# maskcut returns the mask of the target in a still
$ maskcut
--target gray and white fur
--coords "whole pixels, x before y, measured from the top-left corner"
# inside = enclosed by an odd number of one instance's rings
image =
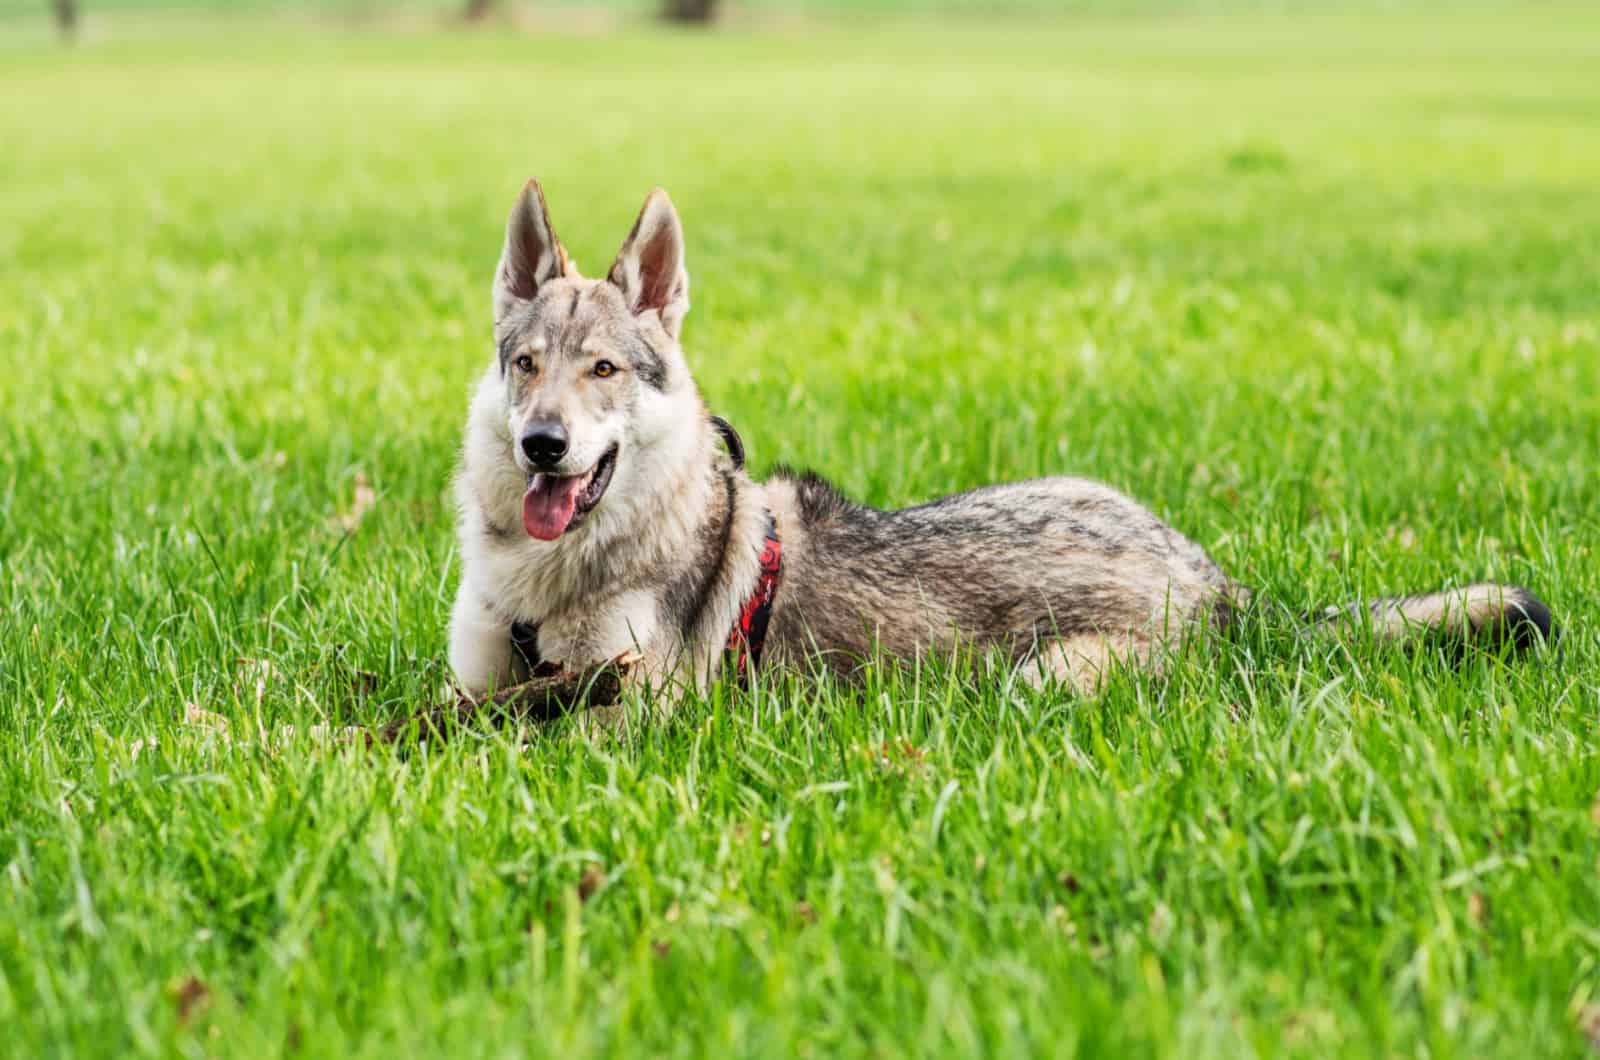
[[[988,486],[902,510],[882,511],[850,502],[817,476],[783,471],[758,483],[724,449],[678,343],[690,291],[680,221],[664,191],[653,191],[605,278],[582,278],[555,236],[541,189],[530,181],[512,210],[493,289],[496,350],[471,402],[458,490],[463,571],[450,625],[450,662],[460,686],[472,695],[513,684],[526,676],[509,631],[517,623],[536,625],[538,655],[576,670],[635,652],[646,681],[664,691],[709,682],[720,674],[728,633],[755,584],[770,512],[782,542],[782,568],[762,666],[827,667],[846,674],[876,652],[904,659],[959,650],[1001,657],[1033,681],[1058,681],[1090,694],[1115,665],[1158,668],[1167,652],[1196,630],[1225,628],[1249,596],[1201,548],[1114,489],[1082,479],[1055,478]],[[1362,626],[1396,638],[1431,632],[1457,641],[1526,646],[1551,636],[1550,610],[1524,588],[1486,585],[1332,609],[1315,624],[1338,633]]]

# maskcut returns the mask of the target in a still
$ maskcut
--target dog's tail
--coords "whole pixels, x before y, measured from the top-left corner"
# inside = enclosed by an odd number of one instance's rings
[[[1385,598],[1336,606],[1309,618],[1312,629],[1341,636],[1372,634],[1386,641],[1437,644],[1447,648],[1464,649],[1471,646],[1492,652],[1523,653],[1557,636],[1550,608],[1529,590],[1517,586],[1487,583],[1428,594]]]

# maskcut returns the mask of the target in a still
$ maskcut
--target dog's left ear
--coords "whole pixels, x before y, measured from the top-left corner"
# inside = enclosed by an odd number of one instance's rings
[[[636,315],[654,311],[658,313],[663,327],[673,339],[677,338],[683,317],[689,308],[688,292],[689,280],[684,264],[682,227],[666,191],[658,188],[650,193],[640,214],[608,274],[608,280],[620,288],[631,311]]]

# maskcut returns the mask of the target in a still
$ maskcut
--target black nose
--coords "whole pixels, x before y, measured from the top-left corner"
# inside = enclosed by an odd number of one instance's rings
[[[536,466],[546,468],[551,467],[561,460],[568,450],[568,434],[560,422],[556,420],[539,420],[530,422],[524,429],[521,438],[522,449],[529,461]]]

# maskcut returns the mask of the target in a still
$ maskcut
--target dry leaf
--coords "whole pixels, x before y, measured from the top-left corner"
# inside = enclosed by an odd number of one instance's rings
[[[225,735],[229,733],[229,723],[227,719],[219,714],[202,709],[192,702],[187,702],[185,706],[185,724],[192,726],[207,729]]]
[[[1410,549],[1416,544],[1416,534],[1410,526],[1400,527],[1390,526],[1386,532],[1385,541],[1397,543],[1401,548]]]
[[[180,1026],[186,1025],[209,1004],[211,994],[209,989],[198,977],[190,976],[177,985],[173,991]]]
[[[256,707],[260,707],[269,681],[276,680],[276,672],[271,662],[265,659],[239,658],[234,661],[243,672],[246,679],[253,681],[253,696]]]
[[[352,503],[349,509],[339,514],[339,523],[346,532],[354,532],[375,502],[376,495],[364,472],[358,470],[355,475],[355,488]]]
[[[1149,921],[1149,931],[1152,937],[1159,941],[1164,941],[1171,931],[1173,924],[1172,914],[1167,904],[1158,902],[1151,914]]]
[[[592,864],[586,867],[580,878],[577,889],[580,900],[586,902],[593,896],[604,882],[604,876],[599,867]]]
[[[1592,1003],[1583,1006],[1577,1014],[1577,1021],[1580,1032],[1584,1034],[1592,1050],[1600,1051],[1600,1004]]]

